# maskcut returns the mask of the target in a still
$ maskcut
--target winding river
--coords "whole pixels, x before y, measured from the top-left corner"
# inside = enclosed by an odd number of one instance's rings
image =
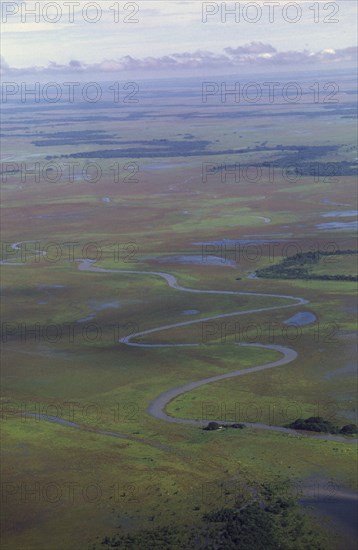
[[[170,288],[183,292],[206,294],[242,296],[256,296],[285,299],[294,302],[283,305],[258,308],[242,311],[237,311],[181,322],[164,325],[131,334],[120,339],[120,343],[130,346],[149,348],[178,347],[193,347],[201,344],[150,344],[134,342],[133,339],[150,334],[180,327],[187,326],[206,321],[273,310],[284,309],[308,304],[309,300],[289,295],[272,294],[251,292],[194,289],[181,286],[174,275],[163,272],[132,270],[120,270],[103,268],[95,266],[96,260],[77,260],[79,270],[100,273],[111,273],[153,276],[163,278]],[[239,343],[235,345],[269,349],[279,352],[283,355],[279,360],[265,364],[205,378],[169,389],[162,393],[151,402],[147,409],[148,414],[159,420],[178,424],[197,425],[207,425],[208,420],[185,419],[168,415],[165,410],[169,402],[182,394],[204,385],[218,381],[278,367],[290,363],[298,357],[297,352],[290,348],[276,345],[252,344]],[[343,442],[348,444],[357,443],[358,439],[348,438],[342,436],[326,434],[304,433],[288,428],[260,423],[243,422],[244,425],[257,429],[269,430],[283,433],[298,437],[308,437],[319,439]],[[122,434],[100,430],[90,430],[103,435],[140,440],[146,444],[146,440]],[[80,429],[81,426],[68,423],[61,418],[51,417],[50,421],[66,426]],[[14,250],[18,250],[22,242],[11,245]],[[2,262],[6,265],[21,265],[8,262]],[[223,420],[217,419],[217,421],[226,424]]]
[[[174,275],[163,272],[132,270],[118,270],[95,267],[95,260],[79,260],[79,270],[84,271],[119,273],[154,276],[163,278],[171,288],[179,291],[204,294],[257,296],[286,299],[295,302],[288,304],[227,313],[192,320],[165,325],[130,334],[120,339],[119,342],[130,346],[149,348],[178,347],[194,347],[200,344],[148,344],[131,341],[136,338],[157,332],[195,324],[211,320],[272,310],[284,309],[309,304],[308,300],[290,295],[273,294],[249,292],[213,290],[194,289],[181,286]],[[150,415],[160,420],[179,424],[196,425],[206,425],[209,420],[204,420],[185,419],[169,415],[164,411],[169,402],[182,394],[206,384],[247,374],[274,368],[290,363],[298,357],[297,352],[290,348],[278,345],[250,344],[241,343],[235,345],[257,347],[274,350],[282,353],[283,357],[279,360],[250,368],[232,371],[224,374],[209,377],[172,388],[162,393],[149,404],[147,411]],[[307,434],[288,428],[261,423],[241,422],[246,426],[254,428],[284,433],[299,437],[305,437],[349,443],[357,443],[358,439],[349,439],[342,436],[327,434],[317,434],[311,433]],[[229,424],[224,420],[216,419],[220,423]]]

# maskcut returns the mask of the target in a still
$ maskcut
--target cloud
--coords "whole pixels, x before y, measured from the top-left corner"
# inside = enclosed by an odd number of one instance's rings
[[[192,52],[174,53],[157,57],[153,56],[141,58],[136,58],[129,55],[116,59],[105,59],[98,63],[87,63],[74,59],[65,64],[60,64],[54,61],[45,66],[36,66],[20,68],[10,67],[2,57],[1,60],[1,75],[6,76],[20,76],[25,75],[69,73],[77,74],[106,73],[115,73],[127,71],[162,72],[183,70],[194,71],[198,69],[234,69],[238,67],[268,67],[273,65],[279,67],[286,66],[339,65],[356,63],[358,50],[357,46],[340,49],[326,48],[316,53],[308,50],[279,52],[272,45],[259,42],[252,42],[235,48],[229,47],[225,48],[223,53],[219,54],[204,50],[199,50]]]
[[[235,57],[248,54],[255,54],[274,53],[277,51],[272,45],[268,44],[264,44],[261,42],[253,42],[250,44],[246,45],[235,48],[231,48],[229,47],[224,50],[229,55]]]

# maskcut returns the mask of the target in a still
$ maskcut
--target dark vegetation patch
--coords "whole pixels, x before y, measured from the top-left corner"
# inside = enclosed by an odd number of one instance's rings
[[[152,139],[154,140],[143,141],[127,142],[128,143],[142,145],[142,147],[133,147],[117,149],[103,150],[80,152],[67,155],[62,155],[59,157],[46,157],[47,159],[60,158],[150,158],[168,158],[206,155],[217,155],[216,151],[207,151],[206,149],[211,141],[202,140],[180,141],[164,139]],[[127,145],[126,142],[120,142],[121,145]]]
[[[311,271],[314,266],[318,263],[321,257],[326,256],[352,255],[358,253],[356,250],[344,250],[329,252],[322,251],[299,253],[293,256],[286,258],[278,264],[273,265],[260,269],[255,272],[257,277],[273,279],[298,279],[336,281],[358,281],[358,275],[343,275],[339,274],[335,275],[321,274],[313,274]]]
[[[256,145],[256,147],[236,149],[230,149],[218,151],[207,149],[211,142],[206,140],[194,140],[186,141],[162,139],[155,139],[146,141],[132,142],[126,143],[136,143],[145,145],[145,147],[138,148],[118,149],[79,152],[68,155],[62,155],[59,157],[47,157],[48,159],[59,158],[127,158],[132,156],[138,158],[143,158],[153,157],[157,158],[189,156],[214,155],[246,155],[250,153],[286,153],[274,160],[278,167],[283,166],[285,167],[297,164],[300,172],[302,163],[316,159],[336,151],[339,149],[337,145],[314,146],[279,145],[271,146]],[[224,167],[220,165],[212,168],[213,173],[220,170],[229,168],[234,169],[236,165],[229,165]],[[341,165],[347,164],[346,171],[351,165],[351,163],[335,163]],[[334,176],[339,174],[331,171],[326,176]],[[312,175],[313,166],[309,165],[309,175]],[[272,164],[273,160],[268,163],[262,163],[262,167]]]
[[[92,550],[100,548],[119,548],[126,550],[148,549],[153,550],[195,549],[202,550],[278,550],[324,550],[327,546],[319,531],[305,515],[295,499],[288,494],[287,487],[274,488],[264,485],[256,489],[256,496],[252,496],[247,500],[247,496],[237,496],[234,507],[228,508],[223,508],[201,515],[194,526],[182,526],[172,525],[150,529],[144,529],[132,534],[118,534],[112,537],[106,536],[99,546],[92,546]],[[197,505],[193,511],[201,510]]]
[[[356,424],[350,424],[346,425],[341,428],[334,425],[329,421],[321,417],[310,417],[306,419],[297,419],[286,427],[298,430],[300,430],[329,433],[334,434],[353,435],[358,433],[358,428]]]
[[[276,153],[275,152],[283,153],[269,161],[263,161],[254,167],[262,170],[269,168],[274,164],[276,169],[282,168],[287,178],[292,178],[293,183],[300,177],[307,176],[318,177],[323,181],[330,182],[332,178],[336,178],[340,176],[356,176],[357,170],[357,163],[346,161],[333,162],[329,161],[319,161],[319,167],[317,160],[339,151],[340,147],[336,145],[312,146],[280,145],[267,147],[264,143],[260,146],[258,145],[253,149],[240,150],[239,153],[264,152]],[[238,167],[235,163],[227,165],[218,165],[208,171],[214,173],[223,171],[234,170]],[[252,164],[241,163],[240,165],[243,169],[252,167]],[[316,172],[319,168],[319,173]]]
[[[209,431],[218,430],[224,428],[230,428],[241,429],[245,428],[245,425],[240,423],[228,424],[222,424],[214,421],[210,421],[207,426],[202,429]]]

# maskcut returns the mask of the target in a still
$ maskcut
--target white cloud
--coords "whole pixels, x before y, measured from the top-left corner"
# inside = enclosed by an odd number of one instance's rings
[[[37,24],[30,15],[25,22],[21,22],[20,13],[8,17],[8,21],[2,24],[2,53],[12,66],[47,66],[52,58],[59,64],[68,64],[73,57],[73,51],[85,64],[100,63],[103,59],[120,58],[128,54],[135,59],[167,57],[170,52],[208,51],[220,56],[225,48],[238,49],[237,42],[253,44],[252,48],[269,43],[278,51],[294,51],[306,48],[314,52],[326,49],[340,50],[356,43],[357,31],[356,25],[357,5],[353,0],[339,0],[338,24],[330,24],[323,21],[331,15],[333,3],[320,0],[319,23],[313,21],[318,5],[312,0],[296,0],[303,10],[303,17],[296,25],[285,21],[282,16],[282,8],[278,6],[273,25],[268,22],[268,8],[264,9],[262,17],[255,25],[241,19],[238,24],[233,16],[228,17],[225,25],[221,20],[220,8],[223,4],[231,9],[235,4],[234,0],[223,2],[216,0],[212,3],[219,7],[219,12],[204,24],[202,20],[202,0],[140,0],[130,1],[96,0],[102,11],[100,20],[92,24],[84,20],[82,9],[89,0],[74,0],[81,4],[74,8],[74,23],[69,23],[67,9],[63,11],[64,16],[56,23],[45,22],[43,16]],[[124,17],[130,15],[130,10],[124,10],[124,6],[134,3],[138,5],[139,11],[133,16],[138,19],[138,23],[124,23]],[[269,54],[275,57],[273,51],[253,51],[246,55],[261,54],[262,59],[270,59]],[[114,21],[113,5],[119,6],[119,21]],[[17,4],[34,5],[36,0],[18,1]],[[54,0],[54,4],[64,5],[63,0]],[[241,9],[247,2],[235,2]],[[286,5],[288,0],[280,0],[281,5]],[[39,1],[41,8],[48,3]],[[264,6],[261,0],[256,0],[257,4]],[[310,9],[314,4],[315,10]],[[94,14],[93,9],[88,12]]]
[[[81,74],[112,74],[124,71],[159,72],[165,73],[169,70],[181,70],[194,71],[198,69],[217,69],[255,66],[261,68],[272,66],[283,67],[291,67],[297,64],[302,66],[350,64],[354,64],[357,59],[357,47],[351,47],[340,49],[327,48],[317,52],[307,50],[297,51],[292,50],[279,52],[272,45],[259,42],[253,42],[248,44],[234,48],[230,47],[225,48],[223,53],[216,53],[206,50],[198,50],[191,52],[172,53],[164,56],[150,56],[139,58],[128,55],[118,58],[105,59],[96,63],[88,63],[75,59],[63,64],[52,61],[44,66],[32,66],[21,68],[12,67],[2,58],[1,73],[5,76],[16,76],[46,74],[52,75],[66,73]]]

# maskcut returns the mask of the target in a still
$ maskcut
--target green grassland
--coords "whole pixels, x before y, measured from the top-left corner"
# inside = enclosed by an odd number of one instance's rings
[[[84,550],[119,531],[129,533],[145,528],[199,523],[203,513],[234,504],[237,481],[271,483],[288,479],[293,485],[314,478],[333,480],[340,488],[357,490],[355,445],[250,428],[207,432],[196,426],[166,423],[147,414],[148,403],[166,390],[202,378],[275,361],[281,356],[274,350],[236,345],[245,342],[290,346],[298,352],[297,360],[280,367],[202,386],[173,400],[166,408],[170,415],[200,420],[209,402],[219,414],[237,411],[236,421],[255,421],[283,425],[299,417],[318,413],[340,425],[356,421],[354,354],[355,310],[352,299],[356,283],[335,281],[247,279],[254,271],[282,261],[282,244],[278,244],[274,258],[263,243],[256,260],[234,254],[228,255],[237,265],[183,264],[157,261],[165,256],[202,255],[202,247],[193,243],[227,239],[269,239],[293,243],[305,252],[334,242],[342,251],[354,247],[353,231],[319,231],[320,213],[341,208],[327,204],[325,198],[353,209],[354,177],[340,177],[340,185],[304,177],[294,184],[279,176],[271,183],[266,172],[259,182],[222,183],[219,174],[202,181],[202,162],[229,163],[237,161],[220,150],[254,146],[257,141],[314,146],[327,143],[327,130],[334,117],[337,151],[320,161],[351,160],[346,147],[352,141],[353,125],[333,113],[316,117],[314,129],[301,117],[268,117],[260,110],[250,120],[194,118],[189,127],[197,140],[210,140],[209,150],[219,154],[172,158],[136,159],[140,168],[137,183],[114,183],[108,173],[114,159],[98,159],[105,175],[96,185],[85,181],[55,183],[26,181],[23,185],[14,173],[3,186],[2,241],[6,243],[34,240],[41,244],[60,243],[65,252],[56,263],[29,251],[24,265],[2,265],[3,303],[3,367],[2,472],[4,483],[3,550],[22,548],[30,550]],[[201,318],[232,312],[290,304],[286,298],[185,293],[170,288],[160,277],[135,274],[78,271],[78,262],[68,259],[66,242],[77,242],[74,259],[81,259],[83,248],[92,241],[101,246],[103,254],[95,266],[116,270],[160,271],[172,274],[186,288],[291,295],[308,299],[310,304],[213,320],[217,332],[205,342]],[[189,132],[183,106],[165,105],[166,119],[143,119],[141,139],[183,139],[177,135]],[[20,160],[45,151],[47,156],[109,148],[97,144],[40,148],[19,137],[10,142],[5,155],[16,155],[16,146],[21,144]],[[200,322],[142,336],[140,342],[155,344],[200,344],[189,348],[137,348],[118,343],[118,339],[134,332],[196,319]],[[353,273],[354,257],[324,257],[314,268],[314,273]],[[98,128],[138,140],[138,120],[98,123]],[[283,322],[302,310],[313,313],[317,320],[294,334]],[[24,340],[20,325],[33,328],[36,323],[43,329],[54,324],[62,330],[59,338],[41,335]],[[77,423],[80,429],[23,416],[23,411],[52,415]],[[62,114],[56,113],[50,123],[39,122],[39,130],[55,132]],[[224,323],[237,323],[238,334],[221,337]],[[246,153],[241,160],[254,163],[263,160],[259,153]],[[332,550],[341,548],[342,534],[331,535]],[[101,434],[98,430],[123,434],[124,439]],[[93,496],[93,483],[101,488],[101,497]],[[268,326],[275,326],[274,340],[267,331]],[[76,123],[76,130],[86,130],[86,124]],[[73,325],[73,339],[69,337],[67,325]],[[18,253],[9,262],[22,263]],[[219,246],[209,253],[220,257]],[[75,408],[74,415],[69,414],[69,401]],[[25,492],[37,483],[35,494]],[[185,315],[186,310],[198,310],[197,314]],[[150,163],[164,166],[154,171]],[[70,498],[69,484],[76,489]]]
[[[158,450],[148,446],[69,429],[43,422],[14,420],[4,425],[4,437],[9,465],[3,472],[8,483],[12,483],[8,490],[7,502],[12,521],[6,527],[18,546],[27,544],[31,547],[41,547],[44,536],[61,542],[65,547],[74,543],[83,548],[87,542],[101,539],[121,525],[124,532],[139,526],[147,527],[157,526],[173,522],[179,526],[184,523],[195,524],[195,517],[215,507],[233,504],[241,483],[251,479],[273,483],[287,478],[294,484],[310,475],[322,474],[342,485],[354,487],[351,465],[355,458],[353,446],[342,446],[334,443],[292,438],[282,435],[249,430],[238,433],[221,432],[213,435],[191,428],[178,428],[166,434],[172,442],[172,452]],[[30,492],[36,482],[46,497],[36,499]],[[24,514],[31,523],[31,529],[22,524]],[[21,487],[30,494],[21,498]],[[227,488],[228,494],[221,491],[221,482]],[[85,532],[78,529],[78,525],[87,525]],[[340,464],[339,476],[336,470],[337,460]],[[74,494],[69,492],[70,483],[74,489]],[[27,473],[31,462],[31,474]]]

